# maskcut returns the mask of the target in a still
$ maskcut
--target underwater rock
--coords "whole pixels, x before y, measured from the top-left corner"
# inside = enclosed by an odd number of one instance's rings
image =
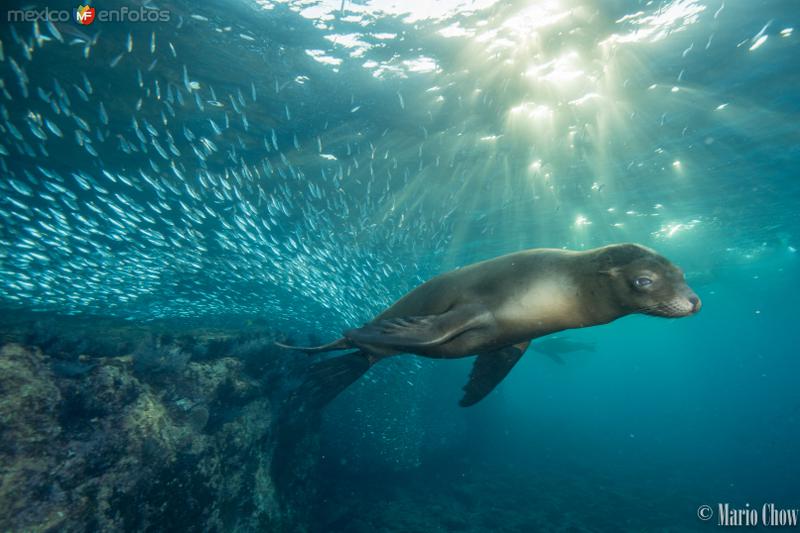
[[[280,368],[306,362],[280,353],[251,335],[240,344],[232,334],[209,333],[167,337],[131,328],[132,334],[113,344],[130,346],[133,353],[105,355],[70,352],[99,344],[91,340],[92,330],[82,331],[90,337],[84,342],[74,330],[66,343],[55,335],[46,337],[49,346],[59,347],[57,356],[26,342],[35,336],[3,333],[4,343],[0,350],[0,531],[148,531],[178,529],[185,531],[307,531],[314,490],[308,481],[316,470],[318,421],[312,416],[287,432],[279,425],[280,384],[274,380]],[[260,364],[252,365],[252,354],[243,359],[238,355],[260,353]]]
[[[50,374],[41,353],[36,350],[27,350],[18,345],[5,345],[0,350],[0,444],[4,453],[24,453],[30,450],[37,451],[49,441],[60,433],[57,423],[57,407],[60,401],[60,391],[49,378]]]
[[[134,371],[138,374],[153,374],[158,373],[177,374],[183,371],[189,360],[190,355],[176,346],[170,345],[165,345],[159,340],[149,337],[142,342],[132,354]]]

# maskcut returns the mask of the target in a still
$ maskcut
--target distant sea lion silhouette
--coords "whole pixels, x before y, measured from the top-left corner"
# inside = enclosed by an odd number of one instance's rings
[[[605,324],[624,316],[636,313],[669,318],[688,316],[700,311],[701,301],[687,285],[682,271],[668,260],[649,248],[629,243],[611,245],[587,251],[569,251],[557,249],[530,249],[477,263],[439,275],[412,290],[364,326],[345,331],[342,338],[320,346],[306,347],[278,345],[310,354],[355,348],[352,352],[314,364],[307,378],[294,395],[319,406],[325,405],[381,359],[403,353],[435,358],[459,358],[477,354],[460,406],[470,406],[481,400],[499,384],[521,357],[533,339],[564,330]]]
[[[561,355],[581,351],[588,351],[593,352],[597,349],[595,343],[591,342],[587,342],[575,341],[566,337],[554,336],[533,344],[534,350],[547,356],[560,365],[566,364]]]

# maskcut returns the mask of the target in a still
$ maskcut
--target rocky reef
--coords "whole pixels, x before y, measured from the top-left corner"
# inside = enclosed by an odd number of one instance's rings
[[[236,328],[181,323],[139,324],[103,319],[6,314],[0,316],[0,531],[306,531],[309,527],[311,504],[315,496],[313,479],[319,443],[316,414],[281,414],[285,398],[305,369],[305,359],[272,347],[276,336],[262,325],[235,321]]]

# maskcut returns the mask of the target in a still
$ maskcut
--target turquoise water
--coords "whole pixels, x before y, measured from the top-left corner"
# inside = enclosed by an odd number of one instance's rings
[[[5,23],[1,24],[0,101],[0,302],[3,308],[119,317],[137,321],[185,317],[257,317],[292,338],[326,340],[369,319],[410,289],[437,273],[501,254],[540,246],[582,250],[626,240],[650,246],[680,265],[705,305],[701,314],[678,321],[632,316],[610,325],[560,334],[583,347],[554,359],[532,348],[494,394],[472,409],[456,406],[471,362],[398,358],[379,365],[325,410],[323,478],[318,530],[357,531],[395,524],[396,529],[525,531],[544,528],[709,530],[715,526],[696,517],[699,505],[800,507],[796,450],[800,435],[795,326],[798,285],[798,83],[798,9],[792,1],[474,1],[164,2],[155,0],[143,9],[169,11],[169,22]],[[330,511],[356,502],[371,510],[369,522]],[[444,511],[427,504],[442,497]],[[99,10],[127,5],[108,1]]]

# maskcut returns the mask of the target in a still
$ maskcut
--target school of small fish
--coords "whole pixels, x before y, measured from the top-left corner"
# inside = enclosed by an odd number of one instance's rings
[[[576,10],[555,11],[540,22],[538,11],[499,2],[475,21],[444,11],[418,30],[439,38],[413,40],[401,5],[392,20],[357,3],[305,10],[305,3],[260,1],[232,5],[223,13],[206,6],[172,1],[170,22],[142,23],[11,22],[0,26],[0,305],[141,319],[222,315],[265,316],[287,333],[332,333],[365,321],[418,283],[444,270],[528,246],[584,247],[645,236],[667,240],[708,224],[702,213],[687,203],[654,202],[687,185],[695,162],[684,146],[714,146],[733,158],[739,155],[682,100],[683,69],[676,78],[670,61],[616,76],[602,50],[638,38],[666,39],[671,24],[695,25],[696,16],[659,22],[664,32],[636,34],[635,29],[654,22],[641,12],[602,28]],[[723,120],[727,104],[708,99],[715,120]],[[691,40],[680,55],[685,62],[700,53]],[[751,40],[751,49],[773,30],[768,22]],[[659,130],[652,141],[640,142],[655,123]],[[554,47],[529,54],[550,38]]]
[[[213,84],[195,73],[189,47],[179,45],[182,19],[169,25],[140,25],[130,32],[123,26],[86,33],[72,24],[10,24],[0,32],[0,172],[0,288],[2,303],[35,309],[147,318],[216,315],[266,315],[293,331],[325,330],[365,320],[397,296],[397,288],[418,284],[420,264],[442,253],[450,239],[449,208],[430,213],[412,205],[403,208],[396,198],[417,168],[423,165],[422,158],[397,159],[389,142],[353,131],[345,136],[342,125],[325,119],[317,129],[307,128],[314,105],[299,108],[290,96],[293,86],[302,89],[310,77],[272,78],[266,66],[253,80],[235,79]],[[359,106],[348,97],[341,122]]]

